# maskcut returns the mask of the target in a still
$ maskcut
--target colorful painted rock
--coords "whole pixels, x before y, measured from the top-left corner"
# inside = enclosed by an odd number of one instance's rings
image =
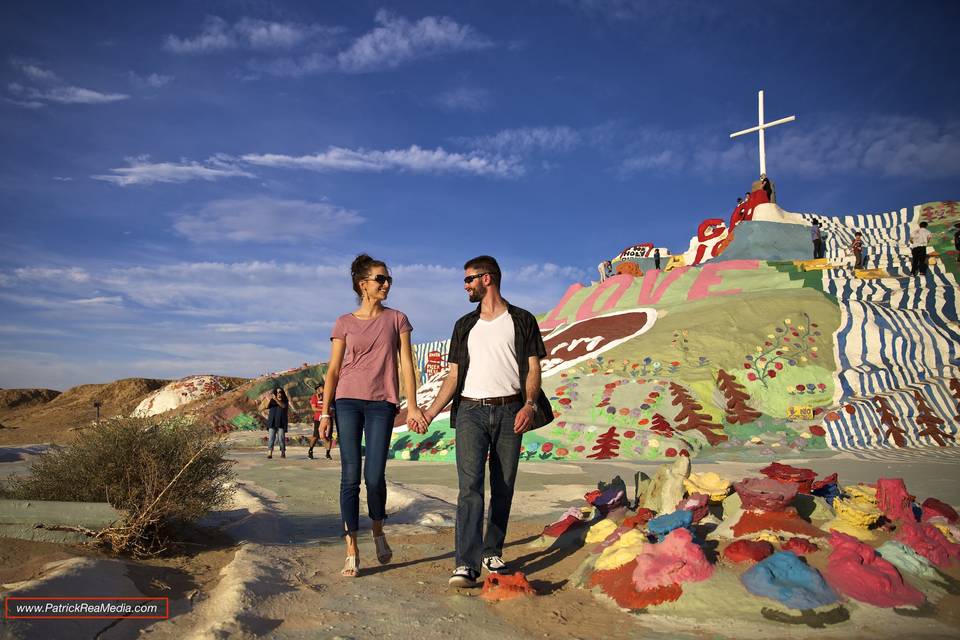
[[[809,469],[799,468],[774,462],[773,463],[761,469],[760,472],[769,478],[784,483],[793,483],[797,484],[799,493],[810,494],[812,490],[812,484],[816,477],[816,473]]]
[[[737,540],[726,547],[723,552],[723,558],[733,563],[752,562],[758,562],[772,555],[774,551],[773,545],[766,541],[744,540]]]
[[[824,580],[820,573],[803,562],[794,553],[781,551],[776,553],[762,561],[741,575],[741,581],[747,590],[754,595],[773,599],[792,609],[805,610],[835,604],[839,599],[838,595]]]
[[[901,575],[895,566],[883,558],[872,548],[847,535],[834,531],[829,539],[832,548],[825,571],[825,579],[836,591],[851,598],[878,607],[890,607],[919,606],[925,601],[924,595],[912,586],[905,584]]]
[[[785,509],[797,494],[799,486],[795,483],[778,481],[767,478],[747,478],[734,484],[734,488],[741,498],[742,508],[746,510],[771,511],[781,511]]]

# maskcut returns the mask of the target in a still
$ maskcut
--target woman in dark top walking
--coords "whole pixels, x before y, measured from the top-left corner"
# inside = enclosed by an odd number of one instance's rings
[[[285,459],[286,443],[286,434],[288,427],[288,415],[292,403],[283,388],[277,387],[270,396],[266,397],[261,403],[260,410],[268,410],[267,421],[267,426],[269,433],[268,447],[269,447],[268,459],[272,458],[276,440],[279,435],[280,457]]]

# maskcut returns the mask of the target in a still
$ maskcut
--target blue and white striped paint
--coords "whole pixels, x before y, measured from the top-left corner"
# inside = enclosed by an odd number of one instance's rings
[[[849,260],[849,247],[857,230],[861,232],[868,252],[868,267],[885,269],[892,277],[860,281],[849,267],[823,270],[823,291],[837,299],[842,318],[834,336],[836,366],[834,403],[852,405],[854,413],[841,412],[839,420],[826,422],[828,445],[837,449],[897,448],[893,440],[884,436],[885,429],[872,399],[876,395],[884,397],[903,430],[909,447],[928,447],[936,444],[930,436],[917,437],[915,390],[921,393],[932,410],[945,421],[944,432],[956,435],[959,427],[954,417],[960,413],[948,387],[948,379],[960,376],[960,331],[956,279],[939,263],[931,265],[926,276],[909,277],[909,232],[919,215],[920,207],[879,214],[825,218],[810,214],[801,214],[807,220],[818,219],[826,231],[826,257],[835,263]]]

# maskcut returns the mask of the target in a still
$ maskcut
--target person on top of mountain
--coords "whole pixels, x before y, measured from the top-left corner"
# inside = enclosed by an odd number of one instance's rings
[[[911,230],[910,235],[910,242],[912,258],[911,263],[911,276],[915,276],[919,274],[924,275],[927,273],[928,264],[927,247],[932,236],[931,232],[927,229],[928,223],[924,221],[919,223],[919,229],[916,231]]]
[[[953,225],[955,230],[953,238],[954,246],[956,250],[957,256],[957,261],[960,262],[960,222],[958,222]]]
[[[850,249],[855,259],[855,269],[862,269],[864,260],[864,246],[861,232],[857,231],[851,245]]]

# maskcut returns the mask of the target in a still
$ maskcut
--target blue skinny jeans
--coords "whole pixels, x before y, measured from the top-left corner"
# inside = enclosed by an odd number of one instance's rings
[[[387,493],[385,470],[395,416],[397,409],[395,404],[385,401],[374,401],[345,398],[335,400],[336,424],[340,446],[341,474],[340,499],[341,516],[345,533],[355,533],[359,527],[359,502],[361,471],[361,440],[364,445],[363,477],[367,492],[368,513],[371,520],[377,521],[386,519],[385,509]]]

